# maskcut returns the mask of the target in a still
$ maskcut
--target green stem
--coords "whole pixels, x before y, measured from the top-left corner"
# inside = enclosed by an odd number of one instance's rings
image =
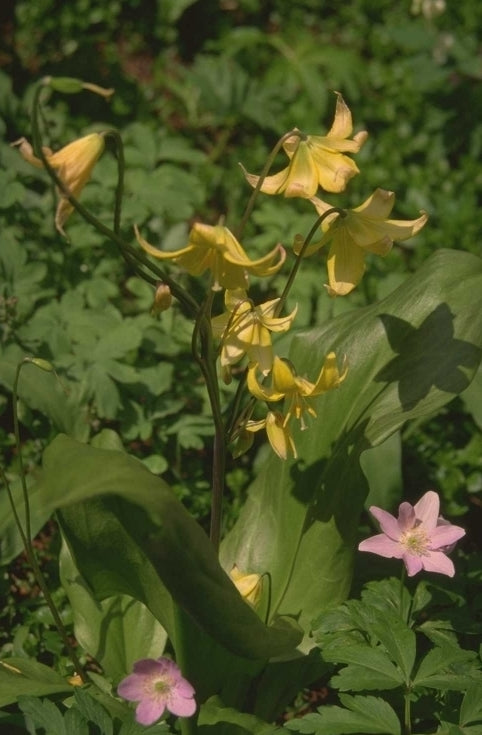
[[[105,135],[112,138],[115,144],[118,169],[118,178],[115,196],[114,223],[114,231],[118,236],[120,232],[121,212],[124,189],[124,177],[125,167],[124,148],[122,138],[117,130],[111,129]]]
[[[236,237],[240,240],[244,231],[244,229],[254,207],[258,195],[261,189],[263,183],[268,174],[271,167],[278,153],[285,142],[291,137],[296,136],[302,139],[306,137],[302,132],[296,129],[293,129],[280,138],[270,153],[256,185],[249,199],[244,213],[239,226],[236,232]]]
[[[409,686],[407,686],[404,696],[404,735],[411,735],[412,731],[411,722],[411,690]]]
[[[29,494],[26,482],[20,438],[17,404],[18,400],[18,385],[21,369],[24,364],[31,363],[31,358],[24,358],[17,366],[12,393],[14,434],[19,465],[25,511],[25,529],[23,529],[5,473],[2,470],[2,476],[6,486],[15,521],[23,543],[28,561],[31,566],[38,584],[43,594],[68,654],[74,666],[74,670],[78,673],[84,683],[88,681],[87,677],[71,643],[57,608],[53,600],[38,562],[31,538],[31,524]]]
[[[213,447],[212,485],[211,502],[210,539],[217,553],[219,549],[221,536],[222,514],[222,505],[225,481],[226,443],[225,429],[222,415],[218,380],[216,370],[216,352],[213,344],[211,324],[210,320],[213,298],[212,289],[198,315],[193,332],[192,343],[193,354],[199,365],[205,379],[212,412],[215,431]],[[200,343],[200,350],[197,344]]]
[[[185,627],[187,623],[182,609],[174,605],[174,645],[176,657],[176,662],[182,673],[189,681],[190,673],[190,663],[193,661],[190,655],[189,634],[186,638]],[[178,722],[180,727],[181,735],[194,735],[198,732],[197,725],[197,712],[192,717],[186,718],[179,717]]]
[[[319,227],[327,217],[337,212],[342,217],[346,216],[346,211],[337,207],[332,207],[318,217],[304,241],[289,275],[283,291],[276,307],[274,316],[279,316],[283,308],[288,295],[295,279],[305,252]]]

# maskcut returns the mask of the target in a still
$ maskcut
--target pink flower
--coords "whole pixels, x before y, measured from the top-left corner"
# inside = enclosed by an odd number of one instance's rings
[[[175,663],[169,659],[162,657],[156,660],[150,659],[141,659],[134,664],[134,672],[120,682],[117,691],[122,698],[139,703],[136,709],[136,721],[143,725],[150,725],[156,722],[162,715],[165,709],[177,716],[186,717],[193,715],[196,709],[196,703],[194,699],[194,689],[188,681],[182,677],[181,671]]]
[[[403,559],[409,577],[422,570],[454,576],[455,570],[452,561],[445,555],[453,549],[455,544],[465,533],[465,529],[451,524],[439,515],[439,496],[433,491],[427,491],[414,506],[407,502],[400,503],[398,518],[375,506],[370,507],[370,513],[377,519],[383,532],[361,542],[357,548],[361,551],[368,551],[384,557],[392,557]]]

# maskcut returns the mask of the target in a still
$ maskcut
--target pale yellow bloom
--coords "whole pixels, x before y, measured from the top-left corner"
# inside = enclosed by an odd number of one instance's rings
[[[273,275],[280,269],[286,257],[286,253],[282,246],[278,245],[265,256],[254,261],[250,260],[238,241],[228,228],[220,225],[212,226],[199,223],[195,223],[191,230],[187,246],[179,250],[173,251],[162,251],[154,247],[142,238],[137,228],[135,228],[137,240],[143,249],[153,257],[163,260],[172,260],[194,276],[201,275],[206,269],[210,269],[213,275],[212,290],[246,288],[248,284],[248,274],[265,277]]]
[[[160,313],[169,309],[172,303],[172,295],[170,287],[164,283],[159,283],[156,290],[153,303],[151,309],[151,314],[154,316],[158,316]]]
[[[262,429],[265,429],[269,441],[272,448],[281,459],[286,460],[290,454],[297,459],[297,450],[288,425],[287,425],[285,416],[279,412],[269,411],[264,419],[257,421],[248,421],[244,428],[249,432],[256,432]]]
[[[262,374],[266,375],[270,372],[273,362],[273,353],[270,332],[285,332],[290,328],[296,315],[297,307],[286,317],[275,317],[274,313],[279,302],[279,298],[254,306],[243,289],[225,291],[225,303],[227,311],[212,319],[213,334],[222,340],[221,354],[220,358],[222,369],[239,362],[246,353],[251,363],[257,363]]]
[[[388,219],[395,201],[394,192],[377,189],[365,202],[356,208],[347,210],[345,216],[334,213],[326,217],[321,226],[323,234],[320,240],[309,245],[304,254],[309,255],[324,245],[330,243],[327,263],[329,284],[328,291],[331,295],[345,295],[352,291],[361,280],[365,269],[365,253],[369,252],[384,256],[389,252],[395,240],[405,240],[415,235],[425,224],[428,218],[426,213],[421,213],[420,217],[414,220],[394,220]],[[314,197],[312,201],[320,215],[327,211],[332,206]],[[295,245],[295,252],[301,248]]]
[[[54,169],[69,193],[78,199],[83,188],[89,179],[93,169],[104,149],[104,134],[93,133],[76,140],[54,153],[50,148],[43,147],[43,151],[49,165]],[[55,226],[60,233],[65,235],[63,228],[66,221],[74,209],[63,191],[58,190],[59,200],[55,217]],[[24,137],[11,145],[18,145],[22,157],[36,167],[43,168],[43,162],[34,155],[32,147]]]
[[[254,607],[256,607],[260,599],[262,591],[262,578],[260,574],[253,573],[249,574],[244,574],[238,569],[237,565],[234,565],[229,575],[244,600]]]
[[[350,138],[353,130],[351,113],[342,96],[337,92],[337,101],[334,122],[326,136],[302,135],[293,135],[284,142],[283,147],[290,160],[289,166],[276,174],[265,178],[261,187],[261,191],[268,194],[282,194],[286,197],[295,197],[312,198],[316,193],[319,186],[329,192],[340,192],[344,190],[349,180],[359,172],[357,164],[343,152],[357,153],[369,135],[364,131],[359,132]],[[255,187],[260,177],[243,171],[250,185]]]
[[[317,380],[313,383],[297,375],[289,362],[276,356],[274,358],[271,376],[271,387],[260,384],[256,378],[257,364],[253,365],[248,369],[247,384],[249,390],[257,399],[271,402],[275,402],[286,398],[288,402],[288,409],[285,415],[284,424],[285,427],[292,416],[301,421],[302,428],[305,428],[303,417],[304,411],[315,417],[317,412],[309,405],[308,399],[319,395],[339,386],[346,376],[347,371],[344,365],[341,374],[337,366],[336,356],[334,352],[330,352],[325,359],[324,363]]]

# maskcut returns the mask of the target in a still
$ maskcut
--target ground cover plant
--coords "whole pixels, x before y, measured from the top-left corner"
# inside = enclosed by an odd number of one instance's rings
[[[15,8],[0,94],[5,138],[2,148],[2,334],[0,368],[3,446],[0,553],[4,564],[0,684],[1,726],[8,732],[150,732],[275,733],[285,729],[308,733],[475,733],[482,731],[480,564],[482,280],[478,226],[480,123],[456,113],[460,97],[479,104],[471,89],[481,73],[476,44],[478,9],[468,2],[452,9],[435,2],[396,8],[362,1],[342,10],[328,3],[270,4],[163,3],[137,15],[134,2],[99,10],[87,3],[63,7],[55,17],[49,0]]]

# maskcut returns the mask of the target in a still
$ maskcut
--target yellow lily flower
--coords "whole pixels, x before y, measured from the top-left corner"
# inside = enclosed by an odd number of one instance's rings
[[[303,413],[306,412],[315,417],[316,413],[306,400],[339,386],[346,376],[347,370],[345,366],[340,374],[337,365],[335,352],[330,352],[325,359],[324,363],[317,380],[314,384],[304,378],[298,377],[290,363],[276,356],[274,357],[272,373],[272,386],[268,387],[260,384],[256,378],[257,364],[250,366],[248,370],[247,385],[250,392],[258,399],[270,402],[276,402],[284,398],[288,399],[288,410],[285,416],[283,427],[287,425],[292,415],[301,422],[302,429],[306,428],[303,418]]]
[[[221,354],[220,358],[222,369],[239,362],[246,353],[251,362],[257,363],[262,374],[267,375],[271,370],[273,362],[273,351],[271,341],[270,332],[285,332],[290,328],[297,311],[297,307],[286,317],[274,317],[275,310],[279,302],[279,298],[254,306],[243,289],[225,291],[225,303],[227,311],[212,319],[213,334],[222,340]]]
[[[356,208],[347,210],[344,217],[336,213],[326,218],[321,226],[323,234],[320,240],[309,245],[304,254],[309,255],[327,243],[331,242],[327,263],[329,284],[327,288],[330,295],[345,295],[352,291],[361,280],[365,269],[365,253],[369,252],[384,256],[389,252],[395,240],[405,240],[415,235],[425,224],[428,218],[427,214],[422,212],[420,217],[414,220],[394,220],[388,219],[395,201],[395,193],[378,188],[366,201]],[[320,215],[330,209],[331,205],[313,197],[312,201]],[[295,246],[295,251],[301,249]]]
[[[172,260],[194,276],[201,275],[207,268],[213,272],[213,290],[246,288],[248,284],[248,273],[258,276],[270,276],[276,273],[281,267],[286,257],[285,249],[279,244],[265,256],[254,261],[250,260],[238,241],[228,228],[220,225],[212,226],[199,223],[195,223],[190,232],[188,245],[180,250],[168,252],[159,250],[148,243],[140,234],[136,226],[135,230],[137,239],[141,247],[150,255],[160,260]]]
[[[243,574],[235,564],[229,574],[230,577],[244,600],[254,607],[256,607],[260,599],[262,591],[262,578],[260,574],[253,573],[249,574]]]
[[[245,426],[245,430],[249,432],[256,432],[262,429],[265,429],[269,441],[272,448],[281,459],[286,460],[290,454],[297,459],[297,450],[289,428],[286,424],[286,418],[279,412],[268,411],[265,419],[258,421],[248,421]]]
[[[310,198],[314,196],[319,186],[329,192],[340,192],[344,190],[349,180],[359,172],[357,164],[342,152],[358,153],[369,134],[365,131],[358,132],[350,139],[353,130],[351,113],[341,94],[336,91],[337,99],[334,122],[326,136],[305,136],[293,135],[284,142],[283,147],[290,160],[289,166],[276,174],[265,178],[261,187],[261,191],[268,194],[282,194],[286,197],[297,197]],[[253,188],[257,186],[260,177],[248,173],[243,169],[247,179]]]
[[[56,172],[70,194],[78,199],[83,188],[89,179],[95,164],[104,150],[104,134],[93,133],[76,140],[54,153],[50,148],[43,147],[43,151],[49,164]],[[58,190],[59,200],[55,217],[55,225],[57,230],[65,236],[63,226],[74,209],[62,191]],[[11,145],[19,146],[19,150],[24,159],[39,169],[44,167],[42,161],[34,155],[32,147],[24,137]]]

